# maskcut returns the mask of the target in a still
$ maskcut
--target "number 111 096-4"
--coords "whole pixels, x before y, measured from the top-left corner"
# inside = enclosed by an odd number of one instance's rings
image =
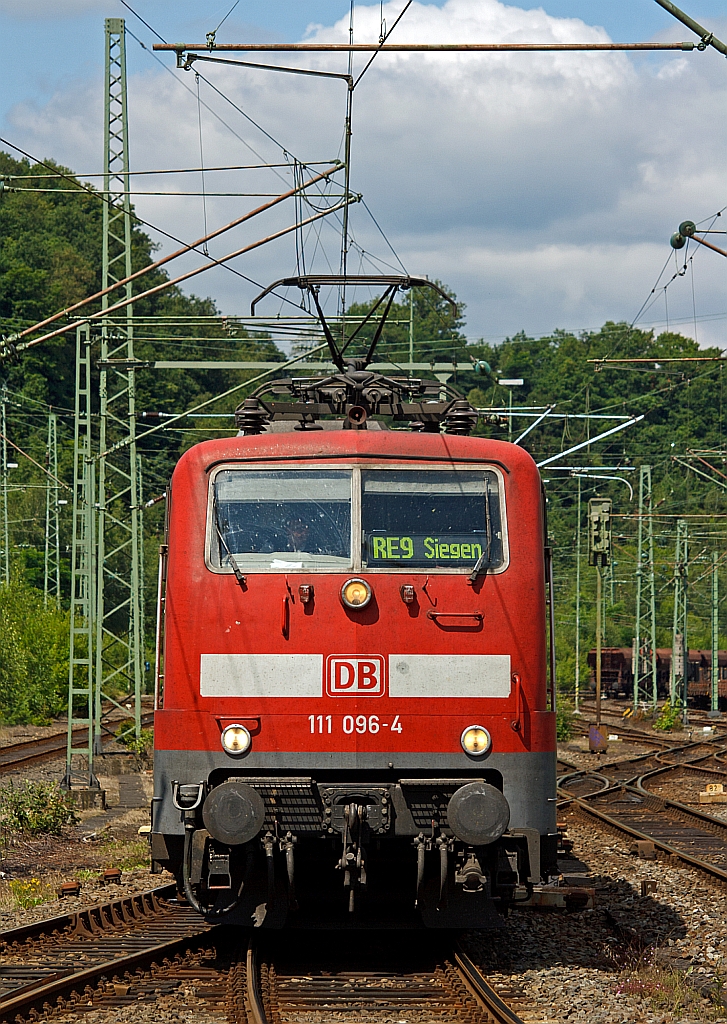
[[[340,725],[344,734],[349,735],[354,733],[365,734],[376,734],[387,728],[391,733],[402,733],[402,726],[399,715],[394,716],[393,720],[389,722],[381,719],[379,715],[347,715],[339,719],[336,715],[336,720]],[[333,734],[333,715],[308,715],[311,734]]]

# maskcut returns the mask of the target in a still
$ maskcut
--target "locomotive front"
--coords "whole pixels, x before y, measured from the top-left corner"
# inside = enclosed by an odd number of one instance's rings
[[[368,926],[485,927],[498,921],[493,908],[528,898],[531,887],[555,872],[555,726],[547,695],[544,512],[539,470],[520,447],[481,438],[377,429],[341,429],[341,421],[332,429],[246,436],[199,444],[183,455],[171,482],[160,631],[160,692],[155,724],[155,788],[151,835],[153,864],[176,872],[190,902],[210,917],[249,926]]]

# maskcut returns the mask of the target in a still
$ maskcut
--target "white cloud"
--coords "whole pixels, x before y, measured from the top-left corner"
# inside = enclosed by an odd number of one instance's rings
[[[727,203],[726,148],[722,135],[699,128],[721,121],[726,89],[716,53],[630,59],[622,54],[385,54],[378,57],[354,95],[352,187],[363,194],[409,269],[448,281],[468,307],[469,333],[499,336],[522,329],[543,333],[558,326],[578,328],[635,315],[668,255],[668,236],[687,216],[698,220]],[[199,69],[302,160],[340,156],[345,86],[338,82],[208,65]],[[404,42],[465,41],[608,41],[603,29],[490,0],[449,0],[441,7],[414,2],[391,40]],[[196,166],[199,160],[196,101],[155,66],[130,80],[131,152],[135,167]],[[16,138],[83,171],[101,164],[101,82],[58,93],[45,108],[17,107],[13,116]],[[138,200],[140,213],[184,238],[201,235],[202,201],[146,197]],[[724,270],[719,256],[700,252],[694,271],[700,313],[723,311]],[[208,164],[249,163],[257,159],[217,121],[203,113],[205,157]],[[240,269],[265,282],[293,272],[293,243],[285,240],[240,262]],[[252,291],[227,272],[196,280],[195,291],[214,294],[227,311],[245,309]],[[267,159],[280,159],[280,150],[203,85],[202,97]],[[208,190],[276,191],[282,185],[272,172],[208,176]],[[351,214],[356,237],[367,252],[393,259],[362,208]],[[356,40],[379,40],[379,5],[356,9]],[[255,199],[209,199],[209,223],[224,223]],[[670,316],[691,313],[691,284],[680,278],[669,292]],[[286,208],[239,233],[247,240],[288,223],[293,211]],[[329,27],[311,26],[308,38],[331,42],[347,40],[347,19]],[[300,66],[345,71],[345,55],[306,55]],[[336,234],[331,224],[322,229],[332,266],[336,265]],[[176,189],[200,186],[193,175],[172,181]],[[401,8],[398,2],[383,6],[389,26]],[[237,235],[214,250],[221,253],[238,245]],[[315,267],[326,269],[318,248]]]

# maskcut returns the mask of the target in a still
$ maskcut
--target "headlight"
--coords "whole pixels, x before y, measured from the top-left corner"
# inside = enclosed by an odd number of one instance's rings
[[[364,580],[357,577],[346,582],[341,589],[341,600],[346,607],[353,609],[362,609],[368,605],[372,596],[372,591],[370,585]]]
[[[250,748],[252,740],[251,734],[245,726],[238,724],[231,724],[224,729],[221,735],[221,742],[225,751],[231,754],[240,755],[246,753]]]
[[[483,756],[489,752],[492,746],[492,739],[490,734],[487,729],[479,725],[473,725],[465,729],[461,736],[461,743],[462,747],[466,753],[472,756]]]

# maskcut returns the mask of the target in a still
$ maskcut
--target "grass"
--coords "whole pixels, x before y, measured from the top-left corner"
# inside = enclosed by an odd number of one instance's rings
[[[637,945],[629,945],[610,952],[616,966],[620,968],[616,993],[634,997],[649,1005],[652,1010],[668,1014],[678,1021],[687,1017],[691,1020],[707,1022],[725,1019],[724,988],[722,979],[718,974],[709,984],[699,985],[700,977],[691,966],[686,972],[659,963],[659,947],[651,945],[640,949]]]
[[[140,839],[126,841],[110,838],[103,841],[102,847],[104,855],[100,870],[114,867],[126,872],[142,868],[148,868],[150,860],[149,846],[146,840]]]
[[[663,968],[652,965],[627,973],[619,982],[617,993],[634,996],[648,1002],[655,1011],[667,1011],[678,1019],[686,1014],[692,1019],[707,1021],[724,1018],[724,1005],[722,1001],[722,987],[721,982],[711,988],[709,997],[704,995],[690,982],[691,969],[687,972]]]
[[[39,878],[32,878],[26,881],[20,880],[13,880],[9,882],[9,888],[14,901],[17,906],[23,909],[28,909],[40,905],[48,899],[50,895]]]

